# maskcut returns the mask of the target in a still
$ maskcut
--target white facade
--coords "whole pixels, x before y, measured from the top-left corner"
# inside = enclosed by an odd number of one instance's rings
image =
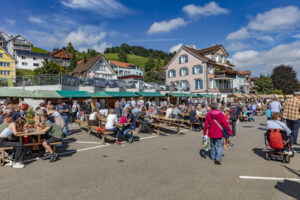
[[[141,70],[139,66],[135,65],[132,65],[128,63],[128,65],[126,66],[127,67],[119,66],[116,64],[110,61],[109,62],[109,63],[112,67],[113,69],[116,73],[118,77],[125,76],[135,75],[136,76],[144,76],[144,74],[143,70]],[[123,63],[123,64],[127,64],[127,63]]]
[[[247,93],[245,94],[249,93],[250,89],[250,86],[248,82],[246,77],[244,75],[238,74],[237,76],[236,74],[236,78],[233,81],[233,86],[234,92],[241,93]]]
[[[107,80],[117,80],[117,76],[115,72],[111,67],[110,65],[102,55],[99,60],[87,71],[87,78],[91,72],[94,72],[96,78],[103,78]]]
[[[34,53],[30,52],[18,51],[16,53],[16,61],[17,59],[16,69],[22,69],[33,70],[39,68],[43,66],[42,62],[46,59],[51,59],[50,55],[48,54]]]

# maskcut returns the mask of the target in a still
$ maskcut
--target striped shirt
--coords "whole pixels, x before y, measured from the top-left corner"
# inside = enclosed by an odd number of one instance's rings
[[[292,97],[294,98],[287,99],[284,104],[284,113],[283,118],[290,120],[296,120],[300,119],[300,99],[296,97]]]

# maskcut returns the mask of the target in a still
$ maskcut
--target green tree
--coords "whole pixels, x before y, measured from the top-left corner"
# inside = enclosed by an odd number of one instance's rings
[[[94,57],[98,55],[98,52],[96,50],[92,49],[89,51],[89,53],[90,57]]]
[[[148,60],[145,64],[144,71],[147,72],[148,72],[154,69],[155,63],[155,61],[152,55],[151,54]]]
[[[145,72],[144,77],[144,81],[147,82],[151,82],[162,83],[163,81],[160,77],[158,73],[157,72],[149,71],[147,72]]]
[[[77,60],[75,52],[73,52],[71,57],[69,69],[70,72],[74,70],[76,68],[77,64]]]
[[[71,54],[75,51],[74,47],[73,47],[71,42],[69,42],[66,48],[66,51]]]
[[[273,89],[274,89],[273,84],[272,78],[268,77],[270,76],[260,75],[259,79],[255,82],[256,90],[261,94],[271,94]]]
[[[155,61],[154,70],[160,72],[161,70],[161,60],[159,56]]]
[[[128,60],[128,57],[126,53],[123,49],[121,49],[118,54],[118,60],[122,62],[126,62],[127,64]]]
[[[58,64],[52,60],[50,61],[46,59],[43,63],[43,66],[34,70],[34,71],[36,75],[41,74],[60,74],[65,73],[65,68],[62,66]]]
[[[296,72],[295,71],[292,66],[282,65],[278,65],[280,66],[276,66],[273,70],[271,77],[273,81],[274,88],[278,90],[283,90],[281,91],[285,94],[292,94],[299,89],[299,85]]]

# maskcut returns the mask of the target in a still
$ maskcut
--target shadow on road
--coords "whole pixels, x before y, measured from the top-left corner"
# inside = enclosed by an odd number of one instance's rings
[[[201,157],[205,158],[206,160],[207,157],[210,158],[210,151],[205,151],[204,149],[200,149],[199,153]]]
[[[257,155],[264,159],[265,159],[266,151],[265,153],[264,149],[258,148],[253,148],[252,151]]]
[[[282,166],[284,167],[290,172],[300,177],[300,170],[296,170],[286,166]],[[299,188],[300,190],[300,187]]]
[[[288,180],[284,180],[283,182],[277,182],[277,184],[275,186],[276,189],[286,194],[287,195],[296,199],[300,199],[300,183]]]

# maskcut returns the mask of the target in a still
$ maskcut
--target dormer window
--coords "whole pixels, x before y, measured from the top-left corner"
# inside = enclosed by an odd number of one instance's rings
[[[188,55],[183,55],[179,56],[179,64],[187,63],[188,61]]]

